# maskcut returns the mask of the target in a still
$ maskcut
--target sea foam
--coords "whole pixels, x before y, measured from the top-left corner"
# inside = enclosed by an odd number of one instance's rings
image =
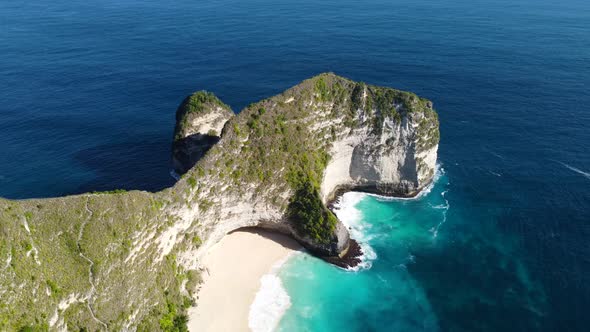
[[[559,161],[560,164],[574,172],[578,173],[578,174],[582,175],[587,178],[590,179],[590,172],[586,172],[581,170],[577,168],[567,164]]]
[[[260,280],[260,287],[253,302],[250,307],[248,319],[248,325],[251,330],[255,332],[269,332],[275,330],[285,312],[291,305],[290,298],[280,279],[277,274],[282,265],[293,255],[289,254],[274,265],[270,273],[263,276]]]
[[[443,215],[443,219],[437,225],[437,226],[432,228],[431,231],[433,235],[434,240],[437,236],[440,228],[447,220],[447,215],[448,211],[450,208],[450,204],[447,198],[446,197],[447,192],[448,194],[448,189],[442,192],[441,193],[441,197],[445,200],[445,204],[443,205],[431,206],[436,209],[441,209],[443,210],[442,215]]]
[[[349,230],[351,237],[357,241],[361,247],[363,254],[361,257],[361,263],[353,268],[348,269],[354,271],[371,268],[373,262],[377,257],[376,253],[369,243],[371,239],[369,229],[371,225],[363,222],[361,211],[355,206],[368,194],[356,192],[349,192],[344,194],[334,206],[334,212],[338,218]]]

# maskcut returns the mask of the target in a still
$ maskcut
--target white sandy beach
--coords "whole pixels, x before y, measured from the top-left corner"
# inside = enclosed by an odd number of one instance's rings
[[[261,284],[260,280],[263,276],[271,271],[274,265],[284,259],[291,253],[300,248],[299,244],[290,238],[283,235],[259,230],[236,231],[227,235],[208,252],[203,259],[203,264],[207,269],[202,275],[204,281],[198,293],[198,298],[196,307],[189,309],[189,331],[249,331],[248,318],[250,307],[255,298]]]

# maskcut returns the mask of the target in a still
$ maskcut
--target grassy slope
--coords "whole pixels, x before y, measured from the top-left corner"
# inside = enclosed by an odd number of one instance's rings
[[[102,327],[101,321],[114,330],[122,328],[122,323],[137,310],[141,311],[137,323],[147,330],[156,330],[161,327],[160,321],[169,311],[168,304],[180,308],[191,302],[181,294],[180,285],[190,274],[177,267],[172,253],[159,263],[154,263],[157,252],[155,247],[147,247],[134,260],[128,260],[132,249],[139,239],[135,238],[139,234],[153,233],[158,234],[175,221],[164,212],[165,201],[156,194],[141,192],[130,192],[115,194],[93,194],[50,199],[13,202],[4,200],[0,201],[0,256],[4,265],[0,277],[0,286],[3,300],[0,306],[0,330],[14,330],[27,326],[34,326],[44,330],[55,311],[56,306],[74,294],[75,301],[61,313],[71,329],[86,327],[92,331]],[[198,277],[191,271],[192,278]]]

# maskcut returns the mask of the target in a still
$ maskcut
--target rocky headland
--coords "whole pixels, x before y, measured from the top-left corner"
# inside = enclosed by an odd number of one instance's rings
[[[345,191],[356,190],[392,196],[413,197],[433,180],[439,139],[438,119],[431,102],[411,93],[359,83],[331,74],[321,74],[279,94],[249,106],[236,115],[212,93],[198,92],[186,98],[177,111],[173,148],[173,165],[180,178],[174,186],[157,193],[136,191],[87,194],[67,197],[18,201],[0,200],[0,298],[0,329],[17,330],[24,327],[101,330],[171,330],[186,323],[185,311],[193,302],[202,256],[228,232],[247,227],[257,227],[288,234],[313,253],[344,268],[354,264],[361,249],[350,237],[347,229],[328,208],[328,204]]]

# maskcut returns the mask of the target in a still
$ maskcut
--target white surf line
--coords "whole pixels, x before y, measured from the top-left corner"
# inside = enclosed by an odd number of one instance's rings
[[[348,271],[355,272],[372,268],[372,261],[377,260],[377,255],[375,251],[371,246],[369,242],[371,238],[367,233],[371,226],[363,221],[362,212],[355,206],[365,198],[369,194],[357,192],[348,192],[340,197],[339,201],[335,203],[334,208],[335,206],[334,212],[339,219],[349,231],[351,238],[355,239],[362,249],[361,262],[353,268],[343,268]]]
[[[278,273],[280,269],[293,255],[304,252],[304,248],[288,254],[273,265],[270,272],[262,276],[260,280],[260,286],[250,307],[248,318],[248,327],[254,332],[271,332],[275,330],[286,312],[291,306],[290,296],[284,287]]]
[[[577,168],[567,164],[560,161],[557,161],[565,167],[589,179],[590,179],[590,172],[585,172]]]
[[[438,223],[436,227],[432,228],[431,230],[433,233],[433,240],[437,237],[439,229],[447,220],[447,215],[448,211],[450,208],[450,204],[448,200],[445,196],[448,193],[448,189],[441,193],[441,195],[445,201],[445,205],[440,208],[444,209],[443,214],[443,220],[439,223]],[[435,208],[439,208],[437,207],[432,207]]]

